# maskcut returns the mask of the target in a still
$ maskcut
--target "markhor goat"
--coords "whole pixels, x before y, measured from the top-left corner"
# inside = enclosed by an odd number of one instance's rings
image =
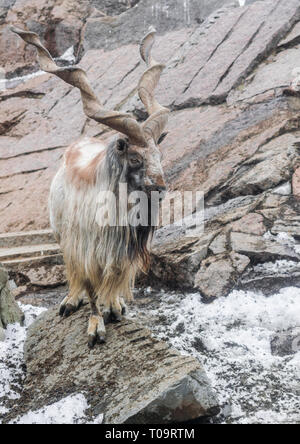
[[[85,114],[90,118],[115,130],[119,133],[106,147],[99,139],[85,138],[70,146],[66,151],[63,164],[52,183],[50,197],[50,215],[51,225],[63,252],[70,292],[60,306],[60,315],[68,316],[80,308],[85,293],[89,299],[92,311],[88,327],[89,346],[93,348],[97,341],[101,343],[105,342],[105,323],[109,321],[120,321],[125,311],[124,299],[132,301],[132,289],[137,271],[146,269],[149,261],[149,248],[153,233],[153,224],[135,226],[120,223],[121,215],[117,213],[115,226],[99,223],[99,193],[110,190],[118,197],[120,185],[127,185],[128,194],[133,191],[143,191],[149,196],[154,192],[164,193],[166,189],[161,163],[161,153],[158,147],[168,120],[169,110],[161,106],[153,96],[164,67],[152,59],[151,52],[155,37],[155,30],[151,30],[143,40],[141,46],[141,55],[148,68],[139,82],[138,89],[140,98],[150,116],[142,125],[129,114],[105,110],[96,96],[88,80],[85,72],[79,67],[58,67],[35,33],[24,31],[13,27],[12,31],[19,35],[23,40],[37,48],[41,69],[55,75],[80,90]],[[149,219],[154,220],[150,208]]]

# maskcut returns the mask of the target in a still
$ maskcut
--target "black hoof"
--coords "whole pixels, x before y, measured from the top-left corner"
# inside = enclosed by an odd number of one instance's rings
[[[117,323],[122,321],[122,316],[121,312],[117,311],[118,310],[111,309],[111,320],[113,323]]]
[[[93,335],[89,335],[88,340],[88,346],[90,350],[91,348],[91,350],[95,347],[97,340],[97,336]]]
[[[97,338],[97,342],[98,344],[102,344],[106,343],[106,337],[104,336],[98,336]]]
[[[104,311],[103,312],[103,317],[104,323],[105,325],[110,323],[111,322],[112,322],[111,316],[111,312],[107,310],[106,310]]]
[[[63,317],[64,316],[65,308],[67,306],[63,305],[61,306],[60,307],[59,312],[59,316]]]
[[[77,307],[73,306],[75,305],[69,304],[63,305],[60,307],[59,314],[62,317],[68,318],[70,316],[74,313],[78,311],[82,306],[83,305],[83,301],[80,301]]]

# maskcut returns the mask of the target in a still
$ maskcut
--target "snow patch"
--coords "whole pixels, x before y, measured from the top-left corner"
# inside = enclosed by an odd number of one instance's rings
[[[23,76],[17,77],[10,79],[0,79],[0,91],[3,91],[7,89],[11,89],[17,87],[19,84],[24,83],[29,80],[33,78],[38,77],[44,74],[45,74],[45,72],[40,70],[37,72]]]
[[[69,62],[70,64],[74,64],[76,60],[76,59],[74,51],[74,46],[73,46],[68,49],[67,49],[63,55],[57,59],[55,60],[60,60]]]
[[[283,245],[287,246],[294,250],[297,254],[300,254],[300,244],[297,243],[293,236],[292,236],[285,232],[278,233],[277,235],[273,235],[269,230],[263,237],[267,240],[271,240],[275,241],[280,244]]]
[[[0,412],[2,414],[7,412],[7,407],[3,404],[10,400],[17,400],[20,396],[21,385],[24,377],[24,372],[22,367],[23,361],[23,349],[27,330],[29,326],[45,309],[36,307],[22,305],[21,308],[25,315],[25,322],[23,327],[18,324],[9,325],[5,333],[6,338],[4,342],[0,342]]]
[[[148,325],[159,339],[165,340],[185,354],[193,354],[203,365],[217,394],[223,410],[220,420],[225,423],[250,424],[257,422],[265,424],[281,422],[286,423],[300,421],[299,407],[300,381],[300,351],[295,355],[284,357],[273,356],[271,350],[271,340],[274,333],[300,326],[300,290],[296,288],[288,288],[269,298],[254,292],[234,291],[226,298],[221,298],[208,305],[203,303],[199,293],[189,295],[167,294],[162,297],[158,307],[152,309],[146,308],[145,319],[142,312],[137,313],[138,320],[147,322],[149,315],[151,320]]]
[[[81,394],[75,394],[67,397],[51,405],[44,407],[44,408],[34,412],[30,412],[23,416],[10,423],[12,424],[37,424],[41,425],[56,424],[87,424],[85,412],[89,407],[85,396]],[[103,421],[103,415],[99,415],[94,421],[88,424],[101,424]]]
[[[17,324],[7,326],[5,342],[0,342],[0,425],[2,423],[1,417],[13,410],[15,405],[17,406],[18,400],[22,391],[24,378],[24,357],[23,350],[28,328],[34,322],[37,317],[43,313],[46,309],[29,305],[20,305],[25,317],[24,327]],[[85,413],[89,406],[84,394],[74,394],[55,403],[45,407],[37,411],[30,412],[23,416],[11,422],[13,424],[102,424],[104,415],[100,415],[91,422]]]

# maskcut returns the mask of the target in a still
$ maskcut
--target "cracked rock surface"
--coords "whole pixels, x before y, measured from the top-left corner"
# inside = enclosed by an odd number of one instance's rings
[[[30,28],[33,21],[47,26],[55,19],[64,27],[66,21],[74,23],[81,17],[86,17],[80,26],[80,39],[74,43],[82,57],[80,63],[87,71],[92,84],[105,106],[135,113],[140,118],[145,118],[145,113],[136,94],[136,87],[145,67],[140,60],[137,42],[151,21],[160,31],[154,50],[155,58],[167,63],[158,92],[159,101],[173,110],[168,128],[169,134],[162,144],[164,169],[170,191],[203,191],[205,198],[205,231],[199,234],[181,227],[165,227],[158,231],[154,240],[151,271],[146,283],[201,290],[208,299],[227,293],[237,286],[249,282],[260,287],[270,262],[285,261],[291,264],[277,277],[283,285],[291,279],[297,284],[299,275],[294,266],[299,260],[300,148],[300,97],[286,96],[283,92],[292,80],[292,70],[299,65],[300,41],[299,37],[300,7],[298,0],[283,0],[247,2],[243,8],[234,2],[186,2],[187,9],[181,11],[182,1],[172,9],[168,0],[159,3],[160,13],[156,15],[157,2],[150,0],[120,3],[120,11],[109,10],[111,2],[80,2],[66,19],[67,2],[62,2],[59,8],[50,2],[48,12],[31,1],[32,9],[22,8],[23,22]],[[0,92],[0,207],[1,211],[0,232],[27,231],[49,227],[47,201],[50,183],[61,161],[66,146],[81,136],[100,136],[106,141],[113,133],[84,117],[78,92],[47,74],[41,74]],[[35,54],[28,54],[22,46],[15,51],[15,45],[22,45],[15,36],[1,32],[0,51],[7,45],[21,58],[21,66],[32,64]],[[17,24],[23,2],[18,0],[7,11],[5,21]],[[67,49],[44,33],[45,40],[54,56]],[[260,274],[257,267],[265,264],[267,269]],[[199,4],[203,13],[199,19]],[[184,13],[185,19],[177,20]]]

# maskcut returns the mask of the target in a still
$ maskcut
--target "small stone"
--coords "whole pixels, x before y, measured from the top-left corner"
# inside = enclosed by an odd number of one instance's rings
[[[5,339],[5,332],[2,326],[1,325],[1,319],[0,321],[0,342],[3,342]]]
[[[195,278],[195,287],[200,290],[204,297],[209,299],[221,297],[227,295],[232,288],[234,284],[234,277],[236,272],[229,258],[216,256],[207,259],[202,262],[201,267]]]
[[[4,327],[5,329],[8,324],[12,324],[17,322],[22,323],[24,318],[23,314],[17,303],[16,303],[12,294],[9,288],[8,281],[8,276],[7,271],[0,267],[0,329]]]
[[[220,234],[222,235],[217,236],[212,243],[211,243],[209,248],[215,255],[225,253],[226,251],[226,242],[227,244],[226,235],[224,234]]]
[[[238,221],[232,224],[232,230],[236,232],[238,232],[250,234],[254,234],[260,236],[264,235],[265,234],[267,230],[264,224],[264,219],[262,215],[254,213],[250,213]]]
[[[280,244],[274,240],[265,239],[260,236],[233,232],[235,233],[231,233],[231,242],[232,250],[238,252],[239,254],[246,255],[252,259],[256,261],[264,262],[276,260],[286,259],[295,261],[299,261],[299,255],[292,250],[292,249],[285,245]]]
[[[234,267],[238,272],[238,273],[242,274],[246,269],[250,263],[251,262],[249,258],[247,256],[239,254],[235,252],[232,252],[230,255],[231,260]]]
[[[293,176],[292,183],[293,192],[294,196],[300,199],[300,167],[299,169],[298,167]]]
[[[276,356],[280,356],[282,357],[292,355],[298,353],[300,350],[300,327],[299,327],[285,331],[277,333],[273,337],[271,341],[271,346],[272,354]]]

